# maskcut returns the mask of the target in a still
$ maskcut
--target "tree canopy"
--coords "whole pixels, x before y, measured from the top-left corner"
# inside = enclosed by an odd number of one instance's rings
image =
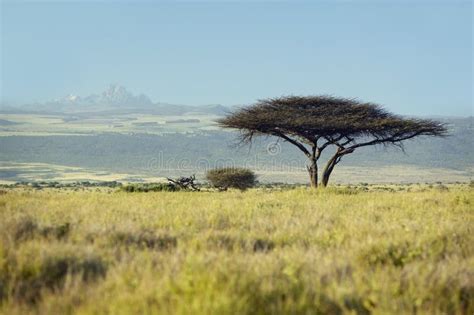
[[[333,158],[329,161],[323,173],[323,185],[326,185],[333,168],[344,155],[354,152],[357,148],[376,144],[402,146],[402,141],[421,136],[444,136],[448,134],[445,124],[429,119],[407,118],[388,112],[378,104],[363,102],[352,99],[321,95],[323,96],[290,96],[260,100],[251,106],[241,108],[217,122],[223,127],[237,129],[241,131],[241,140],[245,143],[251,142],[255,136],[268,135],[279,137],[298,147],[310,160],[309,170],[312,177],[311,182],[313,186],[317,186],[317,162],[323,150],[329,146],[335,146],[337,150]]]

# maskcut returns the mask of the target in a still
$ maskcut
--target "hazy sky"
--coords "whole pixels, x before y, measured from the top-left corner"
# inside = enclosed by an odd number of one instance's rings
[[[259,98],[293,94],[330,94],[377,102],[398,113],[420,115],[473,115],[472,70],[472,5],[470,1],[379,1],[277,2],[168,2],[102,1],[2,2],[1,57],[1,97],[4,103],[20,103],[46,100],[72,94],[83,95],[103,91],[109,83],[119,83],[135,93],[145,93],[154,101],[195,105],[217,103],[229,105],[250,103]]]

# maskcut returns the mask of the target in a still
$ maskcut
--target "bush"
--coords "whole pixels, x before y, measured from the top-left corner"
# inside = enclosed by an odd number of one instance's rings
[[[211,185],[221,190],[225,190],[229,188],[236,188],[242,190],[256,186],[256,176],[254,172],[248,169],[242,168],[237,168],[229,167],[227,168],[221,168],[217,169],[209,170],[206,175],[206,179],[211,183]]]

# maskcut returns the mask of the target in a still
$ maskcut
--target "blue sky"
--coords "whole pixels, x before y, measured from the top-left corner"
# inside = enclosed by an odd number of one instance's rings
[[[111,83],[119,83],[135,93],[145,93],[154,101],[195,105],[217,103],[229,105],[250,103],[257,99],[283,95],[330,94],[377,102],[398,113],[416,115],[473,115],[472,70],[472,5],[470,1],[421,1],[251,2],[138,2],[86,1],[21,2],[3,1],[1,16],[1,98],[4,103],[22,103],[47,100],[70,94],[84,95],[102,91]]]

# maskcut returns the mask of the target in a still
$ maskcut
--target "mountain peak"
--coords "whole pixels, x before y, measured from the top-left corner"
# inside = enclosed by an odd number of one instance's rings
[[[136,95],[128,91],[125,87],[118,84],[110,84],[102,92],[85,96],[79,96],[75,94],[70,94],[64,97],[41,103],[26,104],[21,107],[23,111],[45,112],[74,113],[89,112],[110,112],[133,113],[152,113],[162,115],[181,115],[187,113],[203,113],[217,115],[222,115],[228,112],[227,108],[221,105],[211,105],[195,106],[181,105],[162,103],[153,103],[147,95],[143,94]]]
[[[79,96],[71,94],[67,96],[66,99],[73,102],[78,100],[79,98]]]
[[[104,91],[102,93],[102,97],[112,99],[116,99],[125,98],[133,96],[130,92],[127,91],[125,87],[115,84],[110,84],[108,88]]]
[[[93,94],[88,96],[82,97],[71,94],[54,102],[60,103],[71,103],[80,104],[83,106],[101,106],[105,105],[115,107],[120,107],[122,108],[127,107],[134,108],[132,107],[148,106],[153,104],[149,97],[143,94],[135,95],[130,92],[123,86],[116,84],[110,84],[104,91],[99,94]]]
[[[120,106],[135,105],[144,105],[139,103],[143,100],[139,100],[139,97],[135,96],[131,93],[127,91],[125,87],[115,84],[111,84],[106,90],[102,92],[100,96],[96,101],[100,103],[105,104]],[[151,103],[148,98],[147,103]]]

